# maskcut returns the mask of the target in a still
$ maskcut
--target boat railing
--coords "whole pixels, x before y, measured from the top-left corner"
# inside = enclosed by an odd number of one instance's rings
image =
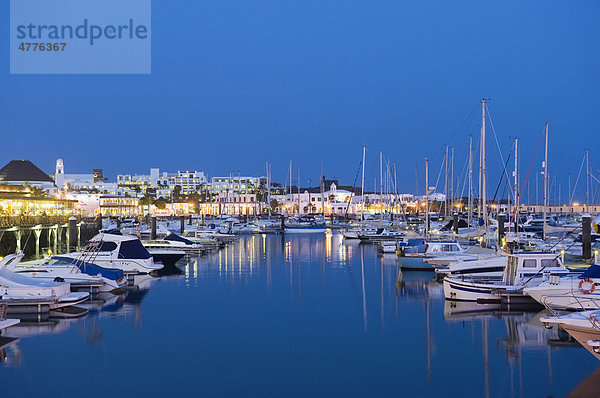
[[[86,263],[94,263],[101,248],[103,242],[103,238],[99,240],[96,240],[88,242],[85,247],[82,251],[79,256],[75,261],[74,264],[79,270],[83,271]],[[74,272],[74,269],[71,271]]]
[[[600,331],[600,321],[598,318],[600,315],[599,313],[595,312],[593,313],[591,313],[588,318],[591,324],[596,330]]]

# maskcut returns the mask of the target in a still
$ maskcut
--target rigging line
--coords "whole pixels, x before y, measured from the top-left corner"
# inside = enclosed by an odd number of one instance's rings
[[[570,197],[569,204],[571,204],[572,203],[574,194],[580,178],[583,166],[585,162],[586,157],[585,153],[584,153],[578,175],[572,193],[570,191]]]
[[[463,195],[468,174],[468,169],[467,167],[469,158],[468,155],[465,159],[465,164],[464,162],[463,168],[461,172],[458,176],[457,184],[457,188],[460,186],[462,177],[464,176],[466,178],[462,181],[461,198]]]
[[[500,148],[495,130],[492,119],[491,114],[488,107],[486,102],[486,104],[485,105],[492,130],[500,157],[502,164],[504,164],[504,173],[508,174],[506,170],[507,163],[505,164]],[[512,187],[509,187],[509,191],[513,197],[514,193],[513,191],[512,193]]]
[[[473,108],[469,114],[467,116],[461,123],[457,129],[451,134],[447,141],[448,142],[450,142],[454,137],[462,128],[469,119],[470,121],[467,130],[468,131],[474,119],[474,114],[478,107],[479,107],[479,103],[477,103]],[[444,143],[430,158],[430,160],[436,158],[445,147],[447,143]]]
[[[508,158],[507,156],[506,164],[504,168],[504,171],[501,176],[496,188],[492,201],[495,201],[499,189],[504,179],[505,174],[507,178],[507,181],[509,181],[509,177],[507,173],[506,172],[506,166],[510,160],[510,159],[512,155],[512,150],[509,154]]]
[[[444,168],[444,164],[446,157],[446,155],[444,155],[444,158],[442,160],[440,170],[436,181],[435,188],[437,192],[437,190],[438,185],[441,175],[441,173]],[[429,189],[429,187],[425,187],[428,189]]]
[[[360,160],[358,168],[352,187],[355,188],[358,177],[361,171],[362,165],[362,155]],[[350,199],[347,204],[345,211],[345,217],[347,217],[349,209],[350,204],[352,200],[352,195],[350,195]],[[324,207],[324,203],[321,203],[321,206]],[[320,184],[320,185],[324,184],[323,180]],[[322,190],[326,189],[323,185]],[[323,177],[324,176],[320,177],[323,178]]]

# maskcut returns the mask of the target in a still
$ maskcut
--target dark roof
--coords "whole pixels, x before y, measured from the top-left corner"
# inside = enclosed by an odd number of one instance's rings
[[[0,170],[0,181],[13,182],[13,181],[34,182],[49,182],[54,183],[54,180],[47,175],[30,161],[26,160],[12,160],[1,169]]]

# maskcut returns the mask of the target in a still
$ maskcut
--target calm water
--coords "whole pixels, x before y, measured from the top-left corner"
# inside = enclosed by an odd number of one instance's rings
[[[600,381],[599,362],[557,329],[545,330],[537,320],[539,313],[501,314],[490,307],[445,304],[441,285],[432,281],[433,274],[424,272],[400,273],[395,257],[378,257],[374,247],[341,241],[341,234],[307,236],[242,236],[236,243],[209,256],[181,262],[182,275],[140,279],[140,289],[95,305],[89,316],[81,319],[28,323],[8,329],[6,336],[20,338],[0,349],[0,393],[2,397],[33,396],[186,396],[438,396],[565,396],[575,388]]]

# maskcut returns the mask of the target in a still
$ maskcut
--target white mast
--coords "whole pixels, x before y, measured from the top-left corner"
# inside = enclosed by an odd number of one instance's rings
[[[361,192],[362,202],[361,217],[361,221],[364,221],[364,210],[365,205],[364,188],[365,165],[365,163],[366,146],[363,146],[362,168],[362,173]]]
[[[546,226],[547,222],[546,219],[547,215],[548,197],[548,186],[547,188],[548,180],[548,171],[547,167],[548,163],[548,126],[550,125],[546,121],[545,128],[545,159],[543,163],[544,173],[543,171],[544,179],[544,193],[543,198],[544,196],[543,221],[543,233],[542,238],[546,240]]]
[[[481,99],[482,107],[482,115],[481,138],[481,182],[482,206],[484,226],[485,231],[483,245],[484,247],[487,246],[488,219],[486,193],[486,152],[485,143],[486,139],[485,122],[485,99]]]
[[[380,215],[382,226],[383,224],[383,179],[382,160],[382,151],[380,151],[380,195],[379,199],[380,209]]]
[[[518,219],[517,221],[518,213],[519,202],[518,187],[518,138],[515,138],[514,149],[515,154],[514,157],[514,170],[513,174],[514,178],[514,216],[513,214],[514,220],[514,230],[518,243]]]
[[[468,188],[469,186],[468,193],[468,222],[469,226],[471,226],[472,214],[473,213],[472,208],[473,203],[472,198],[472,136],[470,136],[469,145],[469,165]]]
[[[425,192],[426,196],[426,203],[425,228],[425,234],[426,236],[429,232],[429,194],[428,173],[428,158],[425,158],[425,176],[426,188]]]

